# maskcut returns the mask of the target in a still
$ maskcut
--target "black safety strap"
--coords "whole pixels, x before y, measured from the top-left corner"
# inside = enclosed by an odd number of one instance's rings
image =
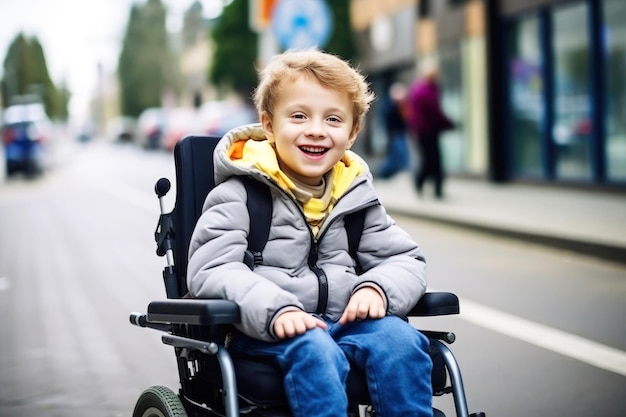
[[[357,256],[357,253],[363,230],[365,218],[365,208],[349,214],[347,214],[344,219],[344,226],[347,232],[349,253],[356,264],[356,270],[357,274],[361,274],[363,271]]]
[[[247,193],[247,201],[246,203],[250,220],[248,242],[248,248],[244,256],[244,262],[251,270],[262,262],[262,253],[268,239],[271,225],[272,213],[272,199],[270,189],[267,185],[250,177],[241,177]]]
[[[248,241],[248,247],[244,257],[244,262],[251,270],[262,262],[262,253],[268,240],[272,216],[272,199],[270,189],[267,185],[250,177],[245,176],[241,178],[247,193],[247,199],[246,203],[250,219],[250,223]],[[362,270],[357,253],[363,230],[365,218],[365,209],[361,210],[347,214],[344,219],[344,223],[348,239],[349,254],[355,260],[357,273],[361,274]]]

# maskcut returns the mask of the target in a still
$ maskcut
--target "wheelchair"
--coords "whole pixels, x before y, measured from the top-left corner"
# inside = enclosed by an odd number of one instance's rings
[[[155,233],[157,255],[166,257],[163,277],[167,299],[153,301],[148,304],[146,313],[130,313],[130,322],[134,325],[163,331],[162,342],[173,347],[178,366],[180,385],[177,393],[167,387],[157,385],[144,389],[136,403],[132,417],[291,417],[283,386],[281,371],[276,365],[255,357],[233,358],[226,347],[230,327],[240,321],[239,307],[234,301],[219,299],[192,299],[187,297],[186,272],[189,241],[206,196],[214,184],[212,155],[219,138],[204,136],[187,136],[177,143],[174,150],[176,193],[173,209],[168,214],[164,207],[164,198],[172,184],[165,178],[158,179],[155,187],[161,211]],[[484,412],[469,413],[462,379],[458,363],[447,345],[455,342],[454,332],[421,331],[430,339],[430,355],[433,361],[432,382],[434,396],[452,394],[457,417],[485,417]],[[444,292],[427,292],[408,315],[421,317],[459,314],[459,302],[456,294]],[[347,389],[350,406],[347,416],[376,416],[369,400],[363,372],[355,367],[348,374]],[[441,411],[433,409],[435,417],[446,417]]]

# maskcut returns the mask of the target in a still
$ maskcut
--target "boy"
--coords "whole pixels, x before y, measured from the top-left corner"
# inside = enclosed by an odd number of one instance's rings
[[[241,306],[241,321],[229,345],[231,352],[272,357],[283,371],[285,390],[293,416],[347,416],[348,408],[345,383],[351,365],[365,370],[368,388],[376,412],[380,417],[432,416],[431,367],[427,338],[401,318],[415,305],[426,289],[425,263],[419,246],[392,221],[378,201],[367,164],[349,149],[355,141],[373,97],[362,75],[338,57],[316,50],[288,51],[273,58],[262,72],[254,98],[261,123],[231,130],[217,145],[214,156],[216,186],[208,195],[190,244],[187,282],[190,294],[198,298],[224,298],[236,301]],[[249,229],[246,192],[240,176],[249,176],[270,186],[273,206],[272,224],[261,263],[251,270],[243,263]],[[344,215],[366,208],[366,216],[357,256],[363,272],[357,275],[355,260],[349,255]]]

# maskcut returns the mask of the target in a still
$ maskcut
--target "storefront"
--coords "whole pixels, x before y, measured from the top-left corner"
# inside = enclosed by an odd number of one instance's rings
[[[363,69],[367,72],[379,98],[386,93],[385,89],[394,79],[409,83],[415,75],[420,59],[427,56],[436,58],[440,64],[443,108],[457,123],[457,129],[442,135],[441,144],[446,170],[452,174],[487,178],[492,181],[524,181],[626,189],[626,24],[626,1],[622,0],[401,0],[383,3],[373,0],[353,0],[353,22]],[[374,110],[367,142],[371,153],[384,151],[384,135],[380,133]]]
[[[415,81],[420,61],[424,57],[435,58],[439,63],[442,92],[442,105],[447,114],[456,122],[456,129],[443,134],[441,140],[442,153],[447,171],[464,175],[485,176],[487,171],[487,157],[486,78],[485,72],[486,58],[484,11],[480,0],[468,2],[458,1],[399,0],[390,2],[381,2],[377,0],[352,0],[352,22],[360,56],[359,65],[368,75],[368,79],[379,99],[374,105],[368,121],[365,142],[368,146],[366,152],[371,156],[384,154],[386,140],[382,125],[380,105],[385,99],[388,87],[394,82],[398,81],[408,85]]]
[[[491,141],[504,140],[493,147],[504,161],[495,175],[507,179],[525,179],[576,184],[626,186],[626,24],[626,3],[622,0],[579,0],[575,1],[502,1],[500,7],[499,29],[503,35],[502,53],[493,55],[501,57],[503,66],[492,60],[492,70],[502,70],[501,84],[493,89],[501,99],[500,105],[506,112],[504,121],[492,131]]]

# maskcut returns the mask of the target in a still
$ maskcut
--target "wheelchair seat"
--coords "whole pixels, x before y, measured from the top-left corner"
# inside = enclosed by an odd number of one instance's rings
[[[178,142],[174,150],[176,181],[176,196],[173,210],[168,213],[162,211],[155,231],[156,253],[168,259],[163,274],[167,300],[154,300],[147,305],[147,313],[131,313],[131,324],[163,331],[162,342],[174,347],[179,370],[180,386],[177,393],[166,387],[156,386],[146,389],[140,396],[136,404],[133,416],[162,415],[167,417],[204,416],[219,416],[236,417],[240,415],[281,417],[290,415],[280,370],[275,364],[256,357],[233,357],[226,347],[229,334],[240,320],[239,306],[232,301],[219,299],[192,299],[187,296],[186,278],[188,246],[196,222],[207,194],[214,186],[212,153],[220,137],[188,136]],[[431,341],[430,355],[433,361],[433,391],[435,395],[453,394],[457,417],[482,417],[484,413],[469,414],[459,367],[447,344],[454,342],[455,336],[449,332],[422,331]],[[452,292],[426,292],[408,316],[439,316],[459,313],[459,300]],[[366,413],[373,416],[363,371],[353,366],[348,376],[347,391],[353,416]],[[156,195],[162,199],[170,188],[169,180],[160,179],[155,186]],[[442,416],[441,411],[435,410],[435,416]]]

